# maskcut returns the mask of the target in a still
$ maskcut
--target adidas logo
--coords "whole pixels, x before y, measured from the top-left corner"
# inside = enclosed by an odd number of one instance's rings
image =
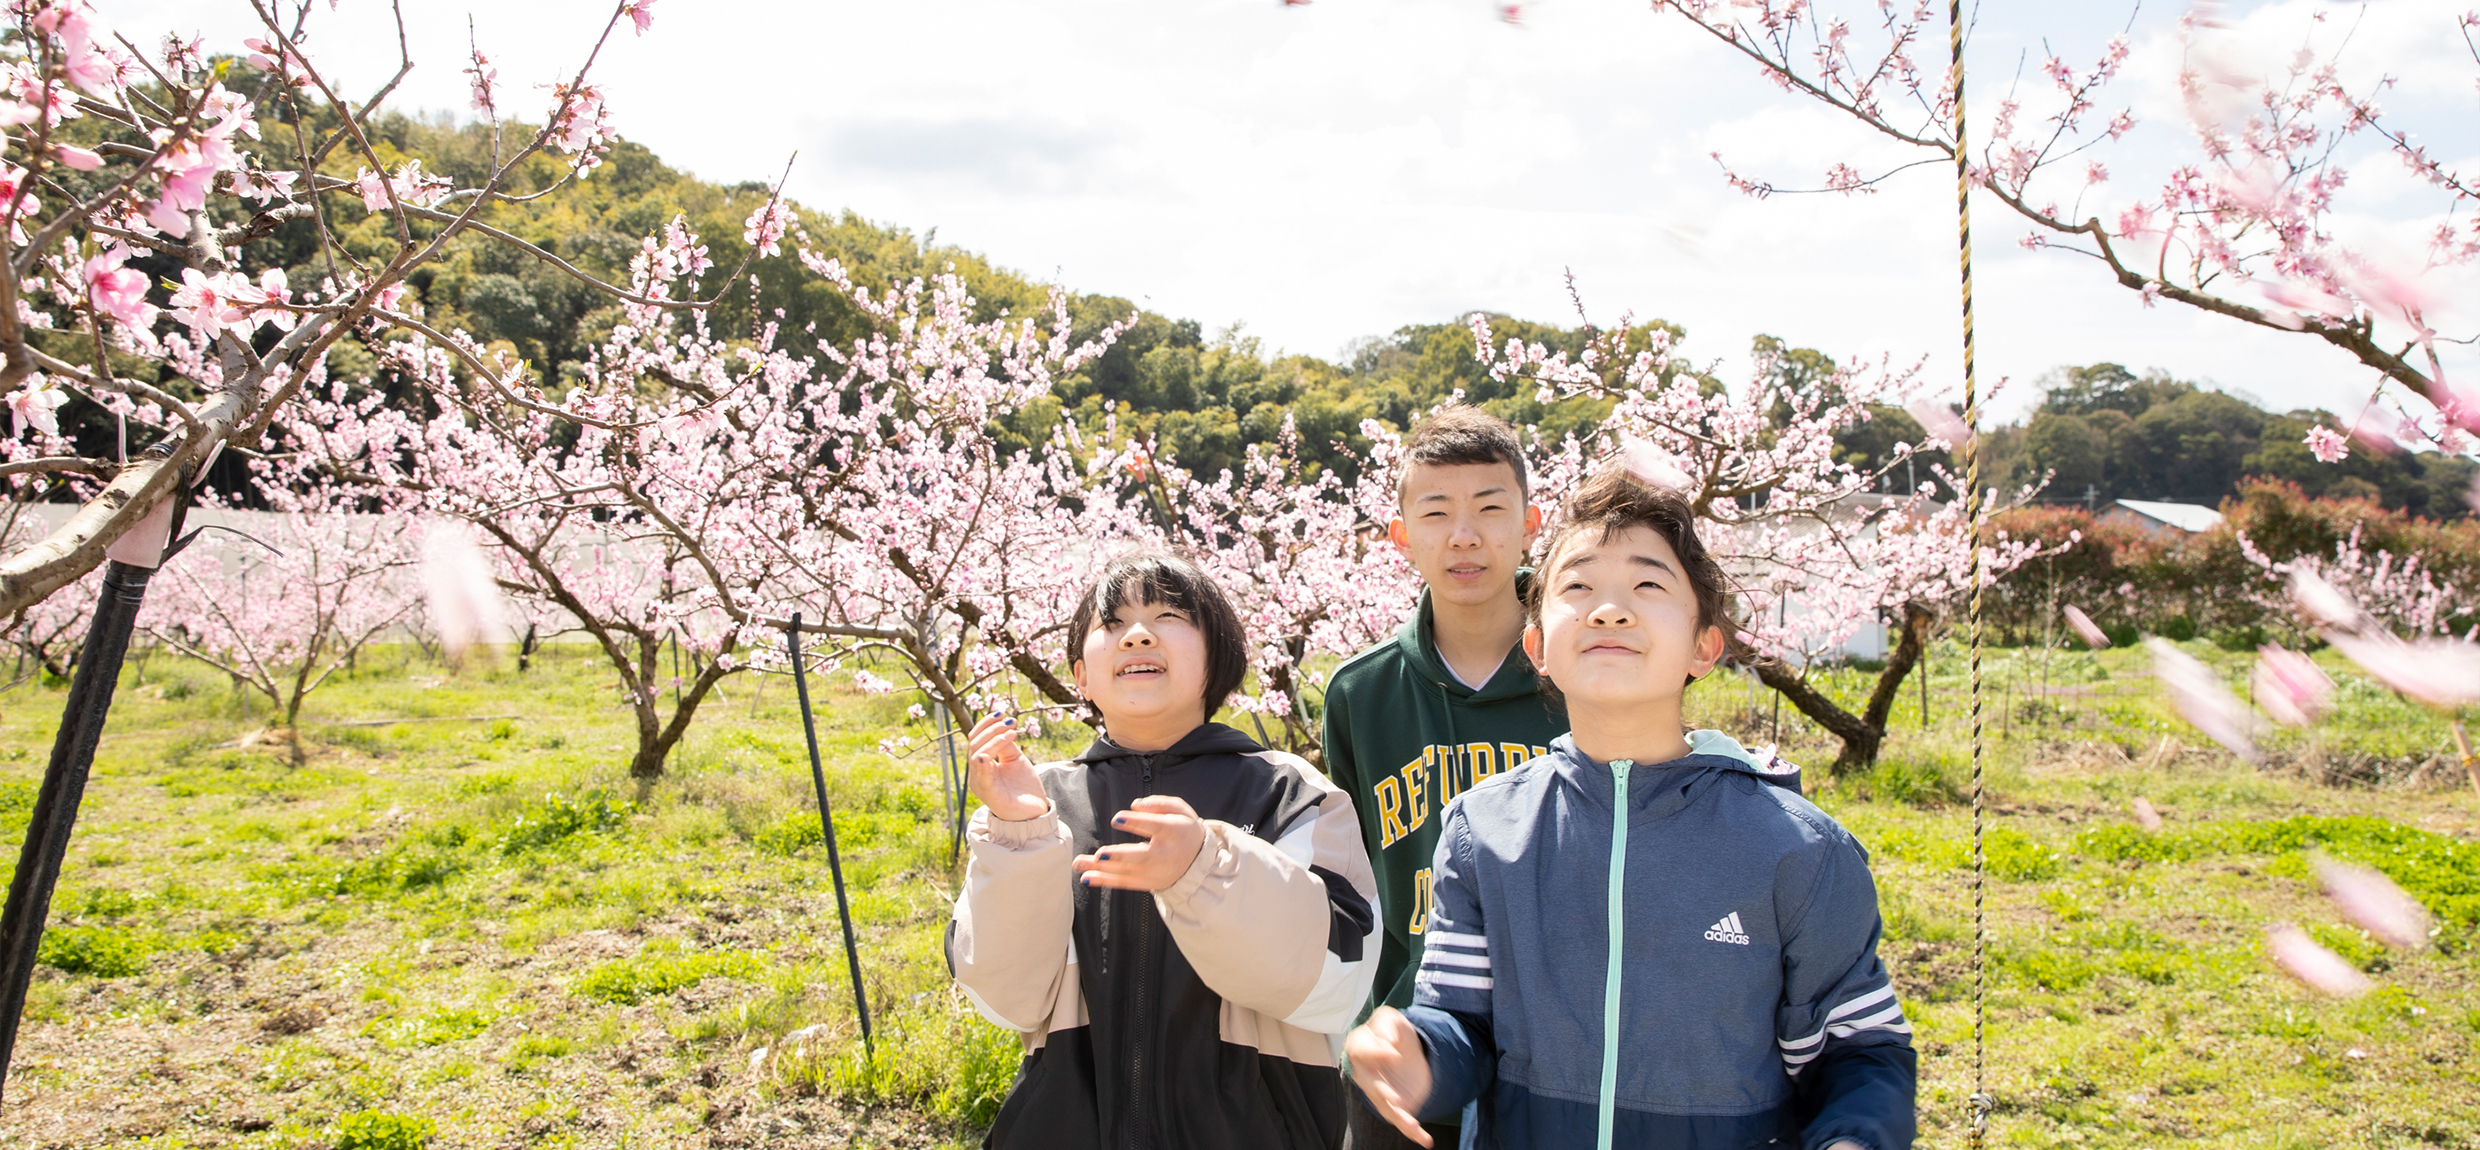
[[[1734,912],[1705,930],[1703,937],[1707,940],[1745,946],[1751,945],[1751,940],[1744,931],[1739,914]]]

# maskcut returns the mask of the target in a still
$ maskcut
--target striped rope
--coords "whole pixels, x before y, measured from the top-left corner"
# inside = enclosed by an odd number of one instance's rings
[[[1981,455],[1977,439],[1979,396],[1976,387],[1971,245],[1969,216],[1970,168],[1968,157],[1962,0],[1950,0],[1950,44],[1954,153],[1956,171],[1962,329],[1966,478],[1973,581],[1969,612],[1972,840],[1973,954],[1973,1072],[1969,1143],[1976,1150],[1983,1146],[1993,1102],[1987,1091],[1985,1053],[1986,1005],[1986,948],[1984,822],[1984,751],[1982,663],[1984,586],[1981,544],[1986,503],[1981,496]]]

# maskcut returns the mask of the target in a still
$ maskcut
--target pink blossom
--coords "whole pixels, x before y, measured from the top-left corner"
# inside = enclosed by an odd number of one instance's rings
[[[2163,827],[2163,820],[2149,799],[2143,796],[2136,796],[2130,806],[2133,816],[2140,828],[2148,832],[2157,832]]]
[[[2370,868],[2336,861],[2319,852],[2312,859],[2322,887],[2349,919],[2384,943],[2400,949],[2416,951],[2425,948],[2431,941],[2432,920],[2425,906],[2382,873]]]
[[[2251,678],[2252,693],[2259,708],[2278,723],[2290,726],[2305,726],[2329,711],[2333,682],[2307,655],[2270,644],[2260,647],[2260,658]]]
[[[8,396],[7,403],[18,433],[22,435],[30,427],[46,435],[59,435],[56,411],[68,398],[64,392],[39,375],[29,379],[24,385]]]
[[[628,0],[623,6],[623,11],[634,21],[636,33],[642,35],[650,28],[652,21],[651,9],[658,0]]]
[[[2112,645],[2112,641],[2094,622],[2086,613],[2077,606],[2071,604],[2062,607],[2062,615],[2071,630],[2089,647],[2096,650],[2105,649]]]
[[[245,332],[254,325],[249,316],[252,305],[265,302],[266,294],[251,285],[236,272],[229,271],[210,276],[194,268],[184,268],[183,285],[171,296],[173,318],[203,338],[211,340],[229,327]]]
[[[780,241],[787,231],[790,220],[789,208],[779,199],[771,197],[764,206],[750,216],[745,223],[744,240],[755,246],[760,256],[774,256],[780,253]]]
[[[2348,438],[2341,433],[2320,424],[2312,428],[2306,433],[2305,442],[2312,454],[2318,461],[2329,464],[2341,462],[2349,453]]]
[[[79,171],[92,171],[98,169],[103,163],[103,157],[94,151],[80,146],[63,144],[55,144],[52,149],[54,155],[63,165]]]
[[[160,312],[146,298],[151,283],[143,272],[124,266],[132,254],[126,245],[118,245],[88,260],[83,269],[93,306],[100,312],[126,327],[141,331],[151,329]]]
[[[2373,984],[2361,971],[2289,923],[2277,923],[2266,930],[2271,955],[2284,971],[2312,989],[2337,997],[2353,997],[2368,990]]]
[[[270,169],[246,169],[231,172],[231,185],[235,194],[264,204],[289,196],[290,187],[299,178],[298,171]]]
[[[472,54],[472,64],[464,71],[470,76],[471,106],[489,118],[497,115],[495,87],[498,73],[485,55],[477,50]]]
[[[2243,759],[2254,763],[2260,756],[2252,741],[2259,724],[2253,712],[2234,696],[2211,669],[2167,641],[2156,637],[2146,640],[2153,657],[2155,675],[2170,696],[2175,708],[2190,724]]]

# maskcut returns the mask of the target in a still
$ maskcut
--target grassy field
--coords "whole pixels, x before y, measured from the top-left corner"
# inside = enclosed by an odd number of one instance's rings
[[[875,1060],[862,1057],[790,685],[740,675],[706,711],[666,781],[641,798],[622,776],[630,733],[612,678],[580,647],[556,646],[529,671],[450,672],[387,649],[309,703],[296,750],[215,673],[160,655],[126,677],[62,882],[0,1126],[5,1147],[686,1147],[970,1145],[1013,1074],[1014,1040],[976,1020],[947,980],[938,948],[955,880],[933,754],[883,755],[885,734],[932,735],[906,703],[823,686],[818,715],[879,1039]],[[2345,675],[2344,712],[2318,735],[2277,737],[2260,767],[2204,745],[2155,702],[2138,651],[1992,654],[1987,1080],[1997,1100],[1993,1146],[2480,1146],[2479,811],[2439,720]],[[1924,1145],[1960,1146],[1973,1073],[1968,778],[1959,653],[1940,648],[1925,731],[1911,693],[1881,767],[1816,792],[1874,851],[1889,930],[1885,950],[1920,1033]],[[2390,956],[2344,923],[2313,890],[2305,848],[2383,867],[2439,913],[2440,947]],[[61,689],[31,683],[0,695],[0,837],[18,840],[59,712]],[[2293,920],[2371,971],[2380,989],[2347,1003],[2315,998],[2264,959],[2263,926]],[[1776,720],[1762,697],[1718,681],[1691,696],[1699,721],[1769,742]],[[1795,759],[1823,764],[1830,748],[1785,711],[1781,736]],[[2142,794],[2169,823],[2147,835],[2125,813]],[[2190,645],[2238,674],[2239,658]]]

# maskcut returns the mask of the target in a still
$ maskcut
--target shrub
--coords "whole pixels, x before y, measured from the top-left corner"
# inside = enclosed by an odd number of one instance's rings
[[[365,1111],[339,1117],[337,1125],[338,1133],[334,1144],[335,1150],[425,1150],[436,1130],[436,1124],[428,1118],[373,1111]]]

